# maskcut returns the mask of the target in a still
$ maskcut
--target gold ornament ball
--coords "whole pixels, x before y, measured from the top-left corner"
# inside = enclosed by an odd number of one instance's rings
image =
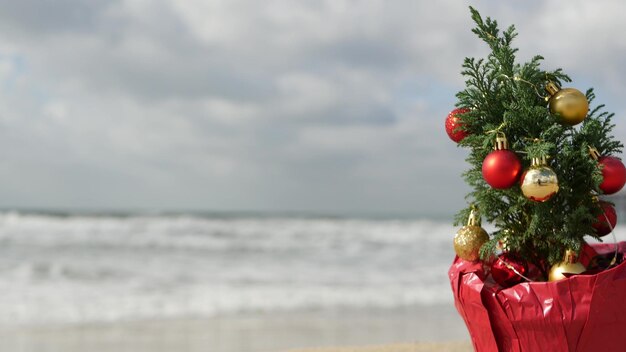
[[[559,188],[557,175],[550,167],[543,165],[535,165],[530,167],[522,177],[521,189],[524,196],[529,199],[538,202],[544,202],[548,200],[558,192]]]
[[[579,262],[573,263],[569,263],[563,262],[554,265],[550,270],[549,275],[549,281],[557,281],[567,278],[563,273],[572,274],[579,274],[585,271],[586,269],[583,264]]]
[[[474,225],[467,225],[458,230],[454,238],[454,248],[457,255],[464,260],[475,261],[480,258],[479,252],[482,245],[488,241],[489,237],[486,231],[482,227]]]
[[[577,260],[577,256],[575,252],[571,250],[567,250],[563,261],[552,266],[549,273],[549,281],[556,281],[561,280],[566,278],[565,274],[579,274],[586,271],[586,267]]]
[[[578,90],[573,88],[565,88],[560,90],[550,97],[549,102],[549,108],[552,114],[556,115],[558,118],[560,123],[566,124],[572,126],[582,122],[586,117],[589,109],[589,105],[586,96]]]

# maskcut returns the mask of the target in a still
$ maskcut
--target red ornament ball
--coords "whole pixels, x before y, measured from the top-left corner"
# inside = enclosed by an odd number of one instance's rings
[[[517,256],[508,252],[506,252],[499,255],[494,261],[491,266],[491,274],[494,280],[502,287],[507,288],[522,282],[526,280],[519,275],[515,271],[522,275],[526,276],[528,269],[527,263],[522,260]]]
[[[606,194],[612,194],[621,190],[626,182],[626,168],[620,159],[612,156],[604,156],[599,158],[598,162],[601,164],[603,180],[599,188]]]
[[[447,116],[445,123],[445,128],[448,135],[454,142],[458,143],[466,137],[470,133],[463,129],[464,124],[463,123],[459,116],[469,111],[469,109],[465,108],[457,108],[450,112]]]
[[[607,235],[612,232],[612,229],[614,229],[617,223],[617,216],[615,208],[609,203],[604,201],[600,201],[599,204],[604,213],[598,215],[596,222],[592,225],[596,232],[599,236],[603,236]]]
[[[522,165],[519,159],[515,153],[506,149],[492,151],[492,152],[487,155],[482,164],[482,174],[484,179],[492,188],[499,189],[504,189],[509,188],[515,184],[519,178],[522,169]]]

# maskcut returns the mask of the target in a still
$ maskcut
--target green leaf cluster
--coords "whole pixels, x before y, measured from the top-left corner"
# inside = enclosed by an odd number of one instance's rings
[[[621,153],[622,144],[611,136],[613,114],[604,111],[604,104],[592,108],[583,122],[574,127],[558,123],[557,119],[548,109],[544,87],[550,80],[560,85],[571,80],[561,69],[546,71],[541,68],[543,57],[537,55],[525,63],[516,63],[516,49],[511,45],[517,34],[513,25],[501,32],[496,21],[489,18],[483,19],[476,9],[469,7],[476,26],[472,31],[490,47],[491,51],[485,59],[468,58],[464,59],[462,74],[465,78],[465,89],[457,93],[457,106],[471,109],[461,116],[465,128],[470,134],[458,144],[471,150],[466,160],[471,167],[462,175],[473,190],[466,197],[469,206],[456,215],[456,225],[465,224],[472,204],[477,205],[484,219],[496,226],[489,242],[482,247],[481,255],[485,259],[495,254],[498,242],[505,240],[509,249],[535,265],[546,275],[550,265],[561,261],[566,249],[580,250],[586,236],[596,237],[592,224],[601,211],[592,194],[600,194],[599,185],[603,179],[597,161],[589,156],[589,147],[593,146],[603,155]],[[529,167],[532,158],[545,156],[559,178],[559,192],[545,203],[535,202],[524,197],[518,185],[504,190],[493,189],[484,180],[482,174],[482,162],[493,149],[496,136],[500,132],[505,134],[509,142],[509,148],[517,153],[525,169]],[[595,96],[590,88],[586,94],[591,107]]]

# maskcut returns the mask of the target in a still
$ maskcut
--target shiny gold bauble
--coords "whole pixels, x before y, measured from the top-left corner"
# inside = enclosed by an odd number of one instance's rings
[[[550,269],[549,276],[549,281],[557,281],[567,278],[563,273],[572,274],[579,274],[587,270],[586,269],[585,266],[579,262],[572,263],[563,262],[556,264]]]
[[[480,256],[479,251],[483,244],[488,241],[489,237],[486,231],[482,227],[475,225],[467,225],[458,230],[454,238],[454,248],[457,255],[464,260],[473,261],[478,260]]]
[[[552,266],[549,273],[549,281],[556,281],[561,280],[567,278],[564,274],[579,274],[587,270],[584,265],[577,261],[577,257],[575,252],[571,250],[568,250],[563,261]]]
[[[546,88],[551,95],[549,99],[549,108],[551,113],[557,116],[560,123],[566,124],[572,126],[582,122],[586,117],[589,109],[589,105],[586,96],[579,90],[572,88],[557,89],[556,85],[550,86],[550,83]]]
[[[549,166],[545,165],[545,159],[539,161],[534,159],[533,158],[533,163],[529,169],[522,175],[521,189],[524,196],[531,200],[539,202],[544,202],[548,200],[558,192],[559,188],[557,175]]]

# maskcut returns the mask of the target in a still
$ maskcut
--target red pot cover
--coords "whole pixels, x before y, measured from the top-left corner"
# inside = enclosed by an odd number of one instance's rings
[[[490,278],[486,278],[482,263],[471,263],[456,257],[449,271],[456,308],[464,320],[470,333],[475,350],[480,352],[529,351],[573,352],[594,351],[613,352],[626,351],[626,322],[626,261],[613,268],[594,275],[578,275],[560,281],[523,283],[503,289]],[[615,244],[602,244],[589,247],[584,250],[580,260],[585,264],[596,254],[606,254],[615,250]],[[620,242],[619,249],[622,253],[626,252],[626,242]]]

